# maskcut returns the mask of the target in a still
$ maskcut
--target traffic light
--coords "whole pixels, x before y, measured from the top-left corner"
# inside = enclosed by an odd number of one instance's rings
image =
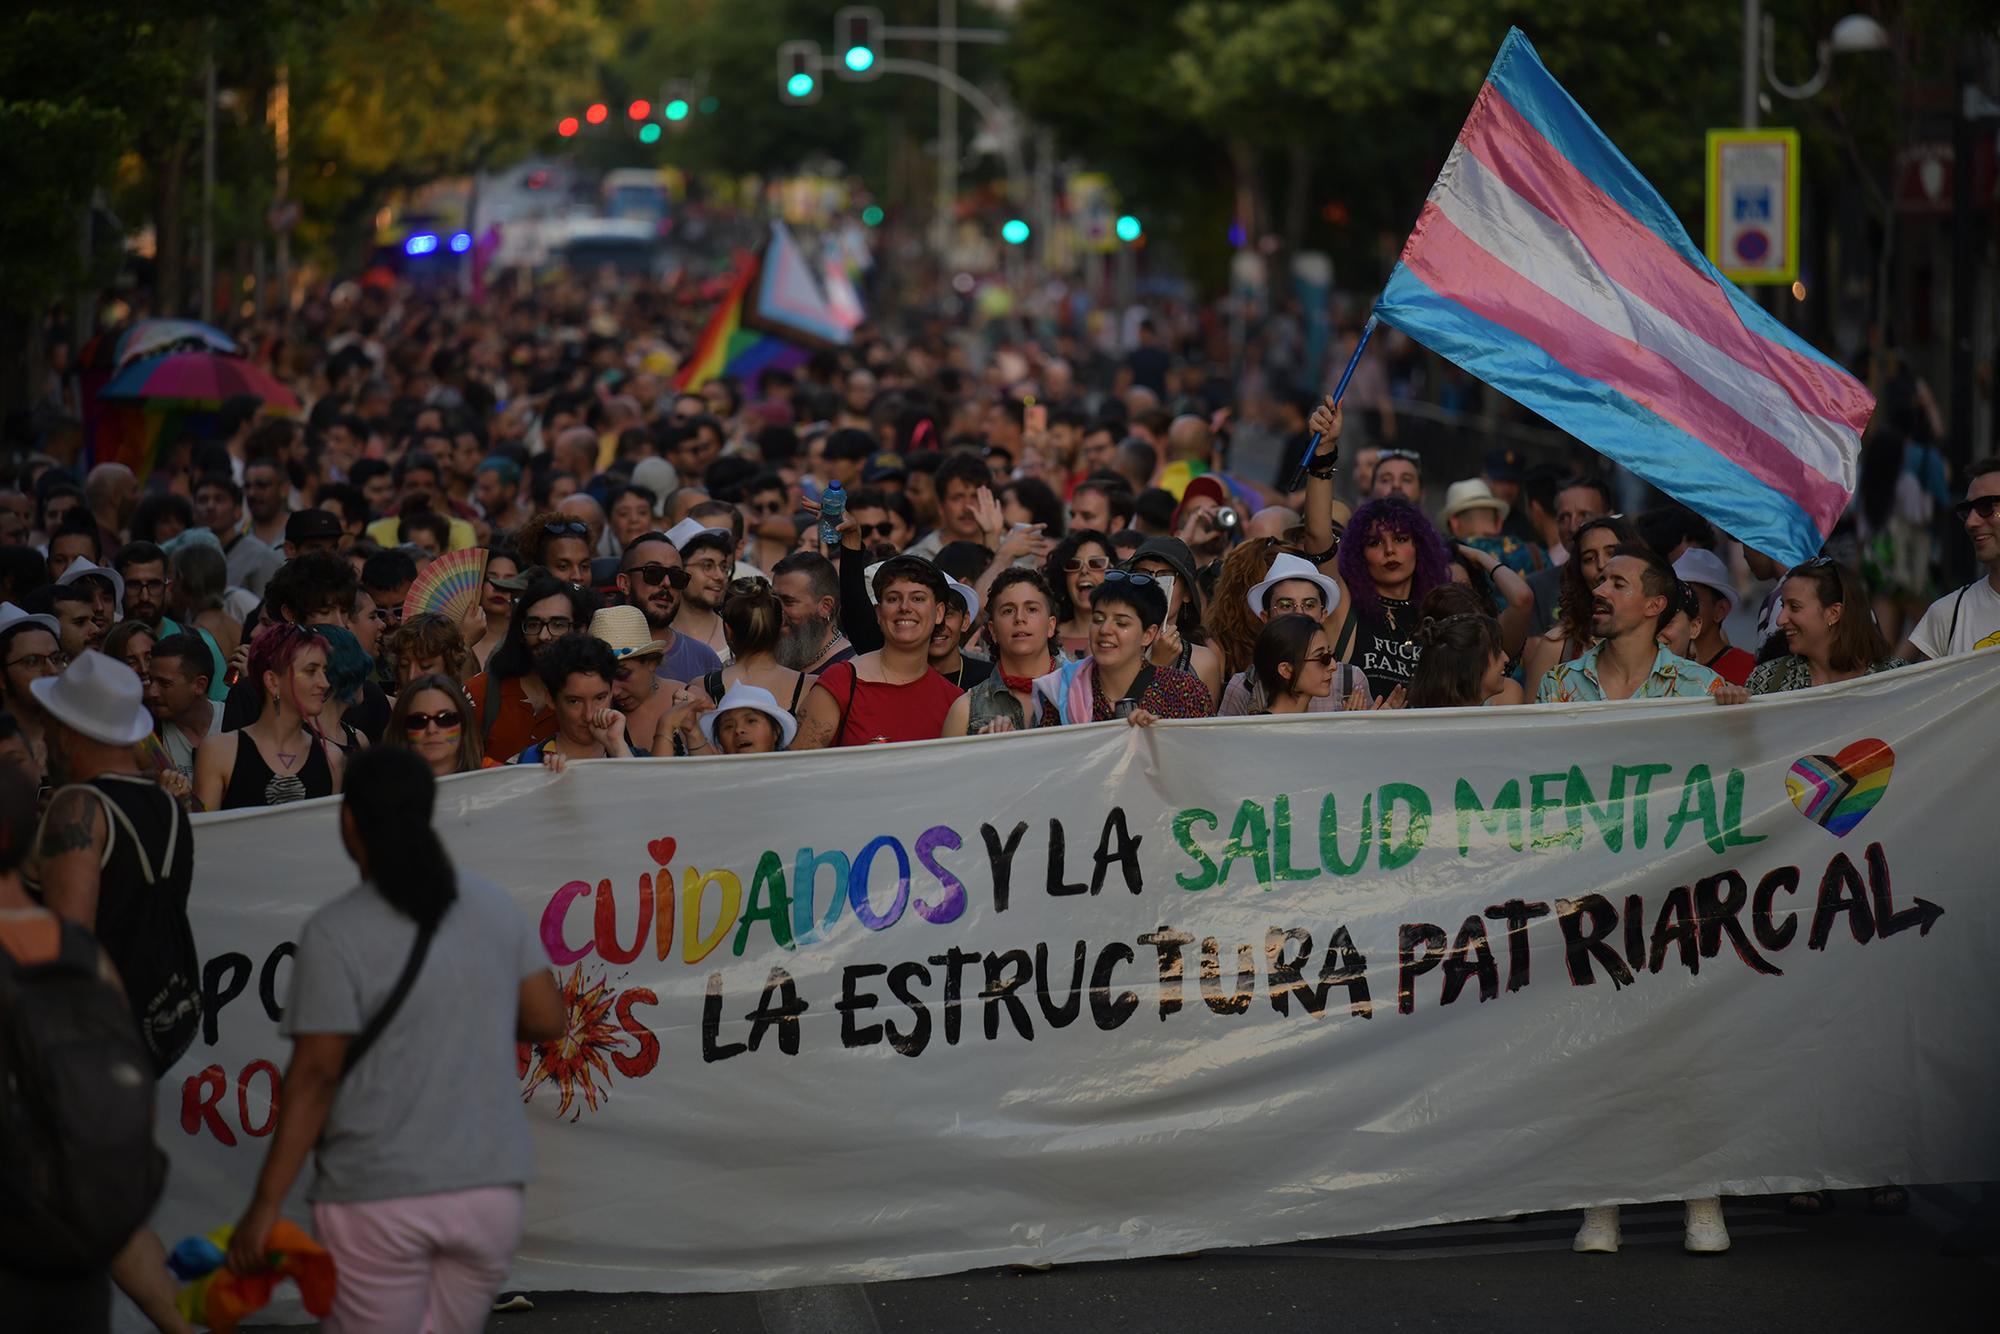
[[[880,45],[883,27],[881,11],[873,6],[848,6],[837,11],[835,18],[836,51],[838,58],[838,69],[842,77],[855,80],[870,80],[879,77]]]
[[[684,129],[692,111],[694,96],[693,84],[687,79],[670,79],[663,82],[660,95],[660,114],[670,128],[677,130]]]
[[[1115,222],[1115,234],[1119,240],[1128,244],[1137,241],[1143,233],[1143,228],[1138,218],[1132,215],[1122,215]]]
[[[790,105],[803,105],[818,102],[820,95],[818,72],[821,63],[818,43],[800,40],[783,43],[778,49],[778,83],[781,102]]]
[[[1002,239],[1009,245],[1017,246],[1025,244],[1030,239],[1031,229],[1027,222],[1018,218],[1010,218],[1002,225],[1001,232]]]

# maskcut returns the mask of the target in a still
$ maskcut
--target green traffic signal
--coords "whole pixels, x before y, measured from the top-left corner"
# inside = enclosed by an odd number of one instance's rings
[[[1028,223],[1021,219],[1015,218],[1006,221],[1001,228],[1002,239],[1008,244],[1017,246],[1023,244],[1030,238],[1031,230]]]
[[[1137,218],[1131,215],[1122,215],[1116,220],[1115,227],[1116,236],[1120,241],[1128,243],[1136,241],[1143,233],[1142,225]]]
[[[872,204],[864,208],[861,216],[864,225],[871,227],[879,226],[884,220],[884,211],[878,206]]]
[[[844,60],[847,68],[857,73],[865,72],[874,66],[875,56],[873,50],[865,46],[852,46],[845,51]]]
[[[814,87],[814,77],[809,73],[801,71],[793,74],[789,77],[786,87],[788,94],[795,98],[803,98],[810,95]]]
[[[648,122],[641,127],[638,134],[640,141],[645,144],[652,144],[658,141],[662,135],[662,129],[660,125],[654,122]]]
[[[678,122],[687,118],[690,109],[687,100],[680,98],[676,98],[667,102],[663,109],[663,113],[668,121]]]

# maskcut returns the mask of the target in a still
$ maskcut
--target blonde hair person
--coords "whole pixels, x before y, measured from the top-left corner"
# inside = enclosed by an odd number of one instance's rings
[[[458,626],[440,613],[423,613],[407,619],[387,636],[385,648],[395,664],[399,689],[407,688],[407,682],[424,675],[440,674],[462,682],[473,673],[472,659]]]

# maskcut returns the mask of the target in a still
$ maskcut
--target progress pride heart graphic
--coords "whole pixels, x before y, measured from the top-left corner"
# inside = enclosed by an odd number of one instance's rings
[[[1785,780],[1788,796],[1801,814],[1840,838],[1855,828],[1884,796],[1893,773],[1895,754],[1887,743],[1873,738],[1856,741],[1834,755],[1815,754],[1796,760]]]

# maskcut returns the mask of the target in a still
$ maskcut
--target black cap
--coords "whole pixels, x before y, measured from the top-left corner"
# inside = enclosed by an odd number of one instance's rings
[[[316,540],[339,540],[344,532],[340,519],[333,513],[323,509],[313,508],[293,512],[287,520],[284,534],[286,542],[297,543]]]
[[[907,469],[901,456],[893,452],[883,451],[872,455],[867,461],[863,474],[863,483],[872,484],[893,478],[900,480],[907,477]]]
[[[1491,480],[1506,482],[1518,482],[1522,479],[1525,462],[1519,451],[1511,447],[1486,451],[1484,458],[1484,475]]]

